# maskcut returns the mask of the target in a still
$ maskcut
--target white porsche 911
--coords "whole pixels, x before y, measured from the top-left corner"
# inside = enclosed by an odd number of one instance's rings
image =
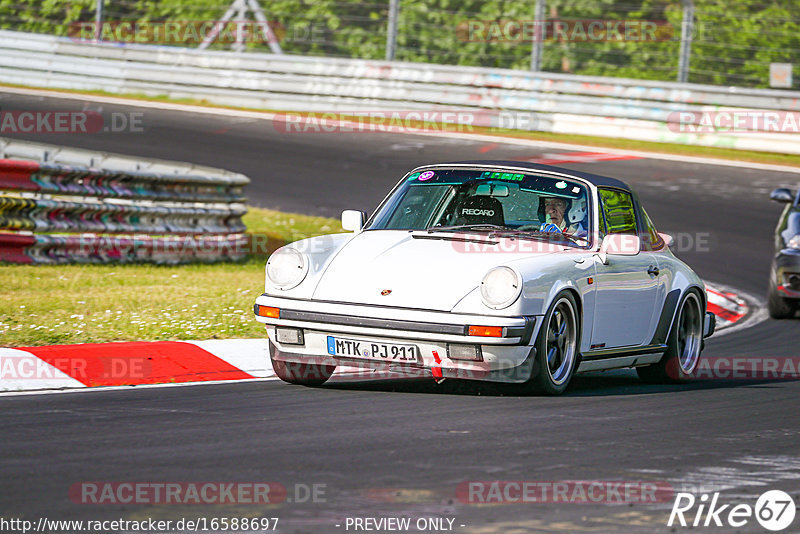
[[[704,338],[714,333],[715,316],[706,311],[706,295],[702,279],[669,251],[670,236],[659,234],[632,190],[617,179],[554,167],[519,162],[477,161],[423,166],[405,175],[366,222],[364,212],[348,210],[342,213],[342,226],[351,233],[321,236],[292,243],[277,250],[266,264],[266,292],[255,300],[256,318],[266,325],[273,368],[281,379],[296,384],[321,385],[341,365],[405,372],[437,379],[456,378],[525,383],[546,394],[562,394],[575,373],[633,366],[644,381],[680,381],[690,377],[700,358]]]

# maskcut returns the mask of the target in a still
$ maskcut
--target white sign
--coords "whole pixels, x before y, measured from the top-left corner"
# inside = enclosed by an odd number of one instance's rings
[[[792,88],[792,63],[770,63],[770,87],[779,88]]]

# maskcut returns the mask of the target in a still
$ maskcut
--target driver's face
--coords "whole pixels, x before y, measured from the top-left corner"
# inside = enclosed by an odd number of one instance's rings
[[[564,214],[566,207],[566,203],[560,199],[547,199],[545,202],[545,212],[549,217],[551,222],[557,225],[562,225]]]

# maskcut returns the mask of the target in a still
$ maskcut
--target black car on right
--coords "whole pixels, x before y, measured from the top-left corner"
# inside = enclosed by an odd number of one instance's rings
[[[775,231],[775,254],[772,261],[768,299],[768,308],[770,316],[777,319],[792,318],[800,305],[800,192],[793,194],[789,189],[781,188],[772,191],[770,198],[775,201],[786,204]]]

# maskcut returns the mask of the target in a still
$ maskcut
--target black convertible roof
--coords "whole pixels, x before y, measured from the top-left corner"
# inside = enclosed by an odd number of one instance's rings
[[[560,167],[521,161],[495,160],[471,160],[434,164],[438,166],[455,165],[473,165],[488,166],[497,168],[508,167],[520,168],[564,173],[581,178],[599,187],[612,187],[628,191],[632,189],[625,183],[617,179],[600,175]]]

